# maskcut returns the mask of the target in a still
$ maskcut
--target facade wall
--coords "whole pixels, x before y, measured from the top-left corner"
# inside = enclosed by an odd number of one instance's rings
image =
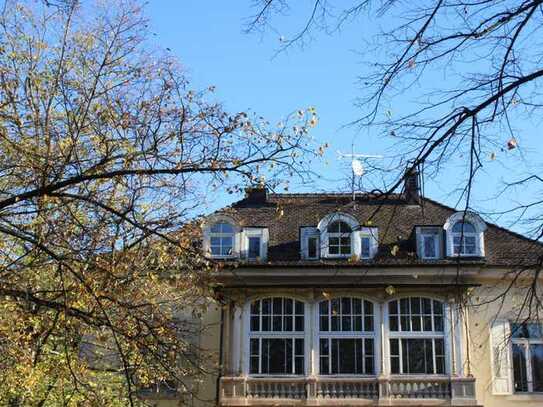
[[[520,402],[522,406],[534,407],[543,405],[543,394],[507,394],[495,395],[493,387],[491,325],[495,319],[517,320],[519,306],[526,292],[523,288],[513,290],[503,299],[497,297],[507,290],[508,283],[494,279],[486,278],[471,282],[480,286],[469,289],[471,301],[478,304],[493,300],[485,305],[469,306],[467,312],[456,321],[461,341],[456,348],[457,358],[456,374],[466,376],[474,375],[476,382],[476,396],[479,405],[487,407],[508,407],[515,406]],[[247,327],[243,323],[243,308],[252,299],[270,296],[288,296],[316,302],[328,295],[332,297],[343,296],[353,296],[364,297],[382,304],[395,297],[414,296],[429,296],[454,304],[455,294],[443,290],[398,288],[393,295],[387,294],[383,288],[371,289],[250,289],[229,291],[228,297],[233,305],[224,308],[223,365],[223,376],[234,376],[243,374],[243,357],[246,332]],[[198,406],[215,405],[218,372],[214,370],[198,386],[197,397],[190,401],[168,400],[156,401],[156,407]],[[205,317],[206,328],[200,338],[200,343],[203,348],[210,350],[216,359],[212,362],[217,363],[219,346],[221,311],[220,307],[213,307]],[[508,367],[512,382],[512,363]],[[453,373],[449,365],[448,372]]]

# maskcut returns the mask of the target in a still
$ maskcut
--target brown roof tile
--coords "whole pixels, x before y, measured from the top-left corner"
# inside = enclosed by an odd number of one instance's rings
[[[269,231],[268,266],[281,266],[294,265],[299,266],[354,265],[347,260],[331,261],[304,261],[300,259],[299,230],[305,226],[315,226],[326,215],[333,212],[340,212],[352,215],[363,225],[371,221],[371,226],[379,228],[379,252],[373,260],[363,264],[388,265],[457,264],[457,259],[445,259],[438,261],[424,261],[417,258],[414,231],[415,226],[442,226],[449,216],[457,211],[451,208],[427,198],[422,198],[421,205],[408,205],[401,195],[394,194],[384,198],[369,194],[358,195],[354,202],[349,194],[324,194],[269,194],[265,202],[253,202],[248,199],[243,199],[217,212],[229,214],[242,226],[268,227]],[[543,245],[537,242],[488,222],[488,228],[485,234],[486,259],[462,259],[462,263],[484,264],[494,266],[534,265],[543,254]],[[396,256],[392,255],[391,250],[394,245],[398,245],[400,249]]]

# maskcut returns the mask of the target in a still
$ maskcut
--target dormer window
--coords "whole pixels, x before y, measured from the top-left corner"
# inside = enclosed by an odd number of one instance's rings
[[[320,220],[315,231],[319,233],[319,243],[320,255],[324,258],[340,258],[371,259],[375,256],[378,250],[378,229],[371,227],[361,227],[356,218],[349,214],[341,213],[330,213]],[[309,259],[309,247],[311,243],[309,239],[311,228],[303,228],[304,233],[302,241],[302,254],[306,254]]]
[[[250,261],[266,261],[269,236],[268,229],[259,227],[248,227],[243,229],[242,234],[242,257]]]
[[[426,227],[418,227],[416,232],[417,234],[417,240],[418,254],[420,259],[426,259],[430,260],[442,258],[442,228],[439,226],[430,226]]]
[[[458,212],[450,216],[444,226],[446,234],[446,247],[448,256],[479,257],[484,257],[485,253],[484,246],[484,232],[486,229],[486,224],[478,215],[472,212]]]
[[[346,257],[350,256],[352,252],[351,247],[351,237],[352,229],[346,222],[340,221],[335,221],[330,223],[327,229],[328,235],[328,251],[329,255],[333,256],[342,257]]]
[[[209,240],[209,244],[211,255],[214,257],[229,257],[233,255],[234,245],[235,232],[234,228],[231,224],[223,222],[213,224],[210,229]]]
[[[459,221],[460,222],[455,223],[452,229],[453,245],[453,254],[458,255],[474,256],[477,255],[477,247],[476,243],[477,235],[475,227],[471,223]]]

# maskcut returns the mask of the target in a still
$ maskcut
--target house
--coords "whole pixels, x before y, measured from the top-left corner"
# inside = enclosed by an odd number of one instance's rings
[[[420,195],[417,174],[408,175],[403,193],[390,195],[360,194],[354,198],[349,194],[272,194],[261,188],[249,189],[244,199],[206,218],[203,233],[203,249],[215,260],[225,263],[217,277],[221,286],[219,307],[210,311],[208,320],[217,327],[203,339],[205,346],[217,349],[220,355],[221,371],[201,386],[201,399],[216,399],[219,406],[515,406],[543,406],[543,331],[523,305],[529,283],[539,279],[538,266],[543,258],[543,247],[537,242],[487,222],[475,213],[457,211]]]

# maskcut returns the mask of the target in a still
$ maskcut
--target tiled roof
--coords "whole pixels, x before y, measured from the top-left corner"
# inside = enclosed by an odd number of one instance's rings
[[[458,263],[457,259],[422,260],[417,257],[414,230],[416,226],[442,226],[445,222],[456,210],[427,198],[422,198],[419,205],[408,204],[402,195],[396,194],[383,197],[370,194],[358,195],[355,201],[347,194],[313,193],[315,194],[268,194],[266,201],[256,202],[250,199],[243,199],[217,212],[229,215],[242,227],[268,227],[269,233],[268,262],[260,266],[347,266],[360,264],[385,266],[430,265],[449,265]],[[300,227],[315,226],[324,216],[334,212],[341,212],[354,216],[361,225],[367,224],[379,228],[379,251],[373,260],[352,263],[347,260],[322,260],[318,261],[300,260]],[[485,234],[485,259],[462,259],[462,264],[485,264],[491,266],[505,266],[534,265],[543,254],[543,244],[488,222]],[[392,249],[396,244],[400,250],[393,256]]]

